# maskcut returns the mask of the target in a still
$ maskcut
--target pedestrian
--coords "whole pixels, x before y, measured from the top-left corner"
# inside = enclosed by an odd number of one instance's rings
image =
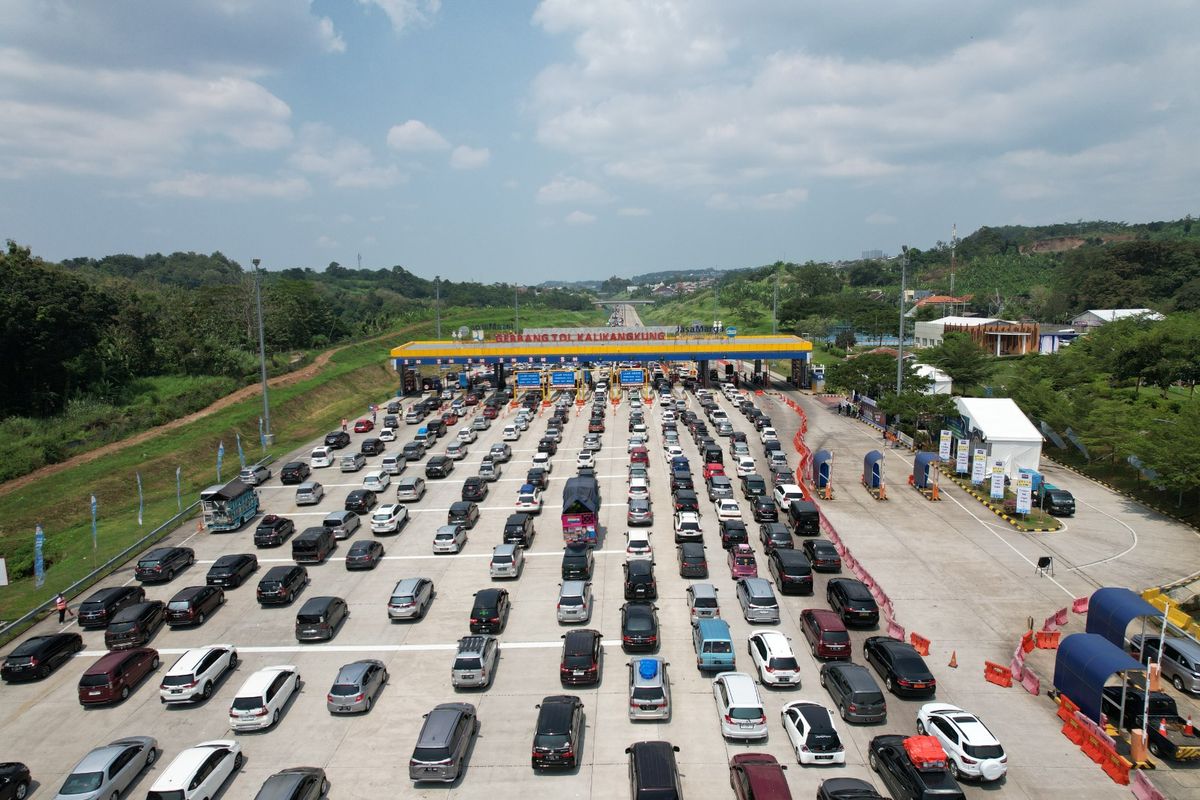
[[[341,430],[346,433],[348,426],[348,422],[346,418],[341,419]]]
[[[65,617],[69,614],[73,619],[76,615],[70,608],[63,594],[59,592],[54,598],[54,603],[59,616],[59,623],[65,622]]]

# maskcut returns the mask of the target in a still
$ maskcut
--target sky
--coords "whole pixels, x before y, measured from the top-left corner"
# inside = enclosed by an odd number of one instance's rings
[[[423,277],[526,283],[607,278],[660,270],[747,267],[775,262],[857,258],[863,251],[926,247],[987,225],[1180,218],[1200,206],[1200,4],[1183,0],[997,1],[729,0],[0,0],[0,233],[47,259],[176,251],[221,252],[245,265],[259,257],[264,268],[401,265]]]

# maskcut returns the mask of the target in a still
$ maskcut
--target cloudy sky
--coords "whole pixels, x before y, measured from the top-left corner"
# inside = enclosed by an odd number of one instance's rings
[[[1200,4],[1183,0],[904,2],[761,0],[127,0],[0,0],[0,232],[47,258],[179,250],[220,251],[244,263],[258,256],[268,268],[327,265],[404,266],[423,276],[528,282],[697,267],[732,268],[788,260],[856,258],[862,250],[928,245],[985,225],[1107,219],[1146,221],[1197,213],[1200,179]]]

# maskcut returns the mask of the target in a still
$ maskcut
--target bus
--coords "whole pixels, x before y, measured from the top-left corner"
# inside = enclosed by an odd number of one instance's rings
[[[257,514],[259,509],[259,499],[257,490],[237,479],[227,484],[211,486],[201,492],[200,498],[205,528],[211,532],[233,531],[238,529]]]

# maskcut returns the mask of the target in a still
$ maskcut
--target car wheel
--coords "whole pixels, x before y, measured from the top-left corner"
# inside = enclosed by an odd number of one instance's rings
[[[173,580],[174,576],[175,575],[174,570],[168,570],[167,575],[167,582],[169,582]]]
[[[916,724],[916,728],[918,735],[926,735],[926,730],[925,726],[922,721],[918,719]]]
[[[814,643],[810,642],[810,651],[813,657],[818,658],[817,649]]]
[[[119,792],[115,792],[110,796],[109,800],[120,800],[120,794]]]
[[[956,781],[960,779],[960,770],[957,761],[952,758],[948,758],[948,769],[951,775]]]
[[[224,592],[219,595],[219,605],[224,605],[226,600]],[[240,580],[239,582],[235,585],[240,585]]]
[[[155,670],[159,668],[161,662],[159,657],[155,656],[151,663],[151,670]]]
[[[153,765],[157,759],[158,755],[158,749],[152,747],[147,754],[145,764],[146,767]]]
[[[877,758],[874,752],[869,752],[868,759],[869,765],[874,772],[879,772],[879,766]]]
[[[232,653],[229,660],[229,669],[231,670],[236,668],[238,664],[239,659],[236,653]]]
[[[244,757],[242,753],[238,753],[235,757],[234,764],[234,770],[240,770],[244,762]]]
[[[274,727],[278,724],[280,717],[280,713],[278,709],[273,712],[273,714],[271,726]]]
[[[320,794],[322,796],[326,795],[330,788],[330,784],[328,780],[323,780],[321,785]]]
[[[204,623],[206,619],[205,613],[201,612],[197,618],[197,625],[200,625]]]
[[[188,557],[188,566],[191,566],[195,564],[195,558],[194,554],[193,554]]]
[[[29,783],[24,781],[16,786],[13,796],[16,800],[24,800],[28,795]]]
[[[895,694],[895,690],[893,681],[890,676],[885,679],[885,685],[888,691]]]
[[[1173,676],[1172,681],[1173,686],[1180,692],[1185,692],[1184,684],[1180,676],[1176,675],[1177,676]]]
[[[1157,757],[1161,757],[1160,748],[1157,742],[1149,742],[1149,750],[1151,754]]]
[[[372,708],[373,703],[371,697],[366,697],[364,703],[364,713],[370,712]]]
[[[843,707],[839,707],[840,716],[844,721],[849,722],[849,721],[846,709]]]
[[[122,688],[120,695],[120,699],[123,700],[127,699],[130,693],[128,686]]]
[[[206,700],[210,698],[213,690],[213,686],[211,681],[206,681],[203,687],[201,694],[202,699]]]
[[[289,604],[293,602],[294,600],[294,592],[289,592],[287,596],[287,603]]]

